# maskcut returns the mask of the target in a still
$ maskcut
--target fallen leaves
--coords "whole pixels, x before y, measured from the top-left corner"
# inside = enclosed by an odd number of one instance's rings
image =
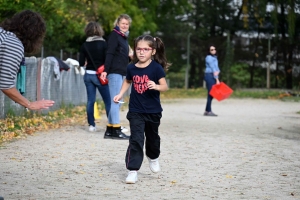
[[[29,112],[21,116],[9,115],[4,119],[0,119],[0,143],[9,141],[15,138],[24,138],[28,135],[32,135],[36,132],[59,128],[67,124],[77,124],[86,120],[85,113],[85,106],[79,106],[72,108],[66,108],[51,112],[46,115],[39,114],[35,112]]]
[[[232,175],[228,175],[227,173],[226,178],[230,178],[230,179],[234,177]]]

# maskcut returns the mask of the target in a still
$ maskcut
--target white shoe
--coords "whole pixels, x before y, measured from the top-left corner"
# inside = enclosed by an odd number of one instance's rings
[[[89,131],[91,132],[95,132],[96,131],[96,127],[95,127],[91,125],[89,127]]]
[[[138,181],[137,172],[138,171],[129,171],[128,175],[126,179],[126,183],[129,184],[133,184]]]
[[[148,157],[147,157],[149,162],[149,166],[152,172],[156,173],[160,171],[161,170],[160,167],[159,163],[158,158],[154,159],[153,160]]]
[[[128,129],[124,128],[126,127],[121,126],[121,132],[125,133],[128,132]]]

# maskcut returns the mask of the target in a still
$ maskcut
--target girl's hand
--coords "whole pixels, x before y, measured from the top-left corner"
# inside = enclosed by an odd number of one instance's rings
[[[147,82],[148,89],[149,88],[150,89],[157,90],[157,86],[155,82],[150,80]]]
[[[220,82],[219,79],[216,79],[216,83],[217,85],[221,83]]]
[[[113,98],[113,100],[116,104],[117,102],[118,104],[118,100],[119,102],[122,98],[122,95],[119,94],[117,95]]]

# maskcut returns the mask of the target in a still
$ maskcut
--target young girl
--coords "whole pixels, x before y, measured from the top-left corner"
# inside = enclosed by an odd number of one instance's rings
[[[131,135],[129,140],[129,144],[125,159],[126,167],[129,171],[128,175],[126,179],[126,183],[135,183],[137,180],[137,172],[140,168],[143,160],[144,155],[143,151],[144,141],[146,139],[145,145],[146,155],[149,161],[150,168],[152,172],[156,173],[160,171],[160,166],[158,160],[160,153],[160,139],[158,129],[162,115],[162,108],[160,102],[160,92],[166,91],[168,88],[165,77],[165,72],[170,64],[166,61],[164,44],[160,38],[144,35],[135,39],[133,61],[127,68],[127,74],[119,94],[114,97],[114,102],[117,102],[122,99],[123,94],[126,92],[130,85],[132,85],[129,104],[129,110],[127,114],[127,118],[130,124]]]

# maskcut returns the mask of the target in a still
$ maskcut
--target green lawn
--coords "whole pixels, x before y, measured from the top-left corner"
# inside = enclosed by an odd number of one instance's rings
[[[269,89],[271,90],[263,89],[239,89],[234,91],[230,98],[246,98],[267,99],[280,99],[284,101],[295,101],[299,102],[300,100],[300,95],[296,96],[291,96],[287,94],[284,90],[277,90]],[[168,91],[164,92],[161,93],[161,98],[164,99],[185,98],[206,98],[207,92],[207,90],[203,88],[199,88],[195,89],[169,89]]]

